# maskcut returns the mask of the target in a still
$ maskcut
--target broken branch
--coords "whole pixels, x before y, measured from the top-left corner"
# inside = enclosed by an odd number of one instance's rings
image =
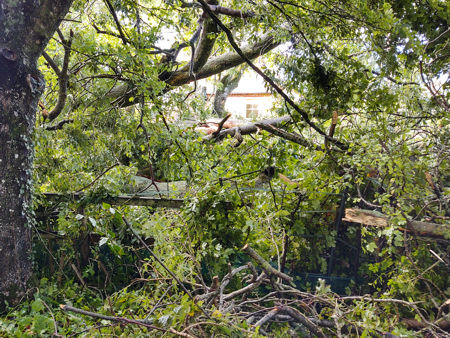
[[[356,223],[360,223],[366,225],[378,227],[385,227],[389,226],[389,217],[376,211],[348,208],[345,213],[344,221]],[[416,232],[420,235],[425,236],[430,235],[439,236],[443,236],[449,232],[450,228],[449,225],[432,223],[420,221],[412,220],[407,220],[408,225],[406,229],[401,228],[399,229]]]

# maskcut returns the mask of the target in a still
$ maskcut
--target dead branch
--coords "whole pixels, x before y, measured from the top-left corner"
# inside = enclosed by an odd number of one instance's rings
[[[255,282],[248,285],[242,288],[228,294],[224,295],[224,300],[227,301],[232,299],[238,296],[245,294],[259,286],[264,280],[267,276],[265,273],[261,273]]]
[[[254,325],[255,328],[260,327],[269,321],[270,321],[277,315],[279,310],[278,308],[275,308],[269,312],[264,316],[257,322]]]
[[[271,119],[263,120],[259,122],[255,123],[249,123],[239,126],[227,129],[221,131],[215,136],[209,135],[204,138],[206,140],[216,139],[217,140],[221,140],[228,136],[234,137],[237,132],[241,135],[246,135],[250,134],[255,133],[259,130],[256,124],[261,123],[267,125],[273,125],[275,126],[281,124],[290,122],[291,118],[288,116],[283,116],[283,117]]]
[[[308,328],[310,332],[314,334],[317,337],[325,338],[326,337],[323,332],[319,329],[319,327],[306,317],[297,310],[291,307],[287,306],[280,306],[278,307],[279,313],[284,313],[288,315],[294,319],[296,321]]]
[[[247,244],[241,249],[245,252],[252,258],[258,262],[266,273],[270,276],[271,275],[273,275],[280,278],[289,284],[293,285],[293,278],[274,268],[255,251]]]
[[[217,137],[220,132],[222,129],[225,123],[231,116],[231,114],[229,114],[225,116],[219,123],[216,131],[212,133],[213,138],[214,137]]]
[[[119,322],[125,324],[133,324],[145,327],[163,332],[169,332],[183,337],[194,338],[194,337],[188,334],[176,331],[172,328],[168,329],[164,329],[150,324],[143,320],[129,319],[129,318],[113,316],[109,316],[89,311],[84,310],[67,305],[60,304],[61,310],[68,312],[72,312],[88,316],[94,318],[116,322]]]
[[[234,276],[238,273],[244,270],[249,268],[248,264],[234,269],[225,276],[222,281],[219,290],[219,309],[223,309],[225,297],[224,299],[224,291],[226,287]]]
[[[348,208],[346,211],[344,221],[356,223],[360,223],[366,225],[378,227],[387,227],[389,224],[389,220],[388,216],[375,211],[358,209]],[[450,226],[445,224],[439,224],[420,221],[412,220],[408,220],[406,229],[400,228],[402,230],[411,231],[415,232],[419,235],[424,236],[443,236],[450,231]]]
[[[255,123],[256,126],[270,133],[282,138],[298,144],[308,148],[311,147],[315,149],[315,150],[322,151],[323,149],[317,145],[313,145],[311,144],[299,134],[293,133],[288,132],[269,124],[261,123]]]

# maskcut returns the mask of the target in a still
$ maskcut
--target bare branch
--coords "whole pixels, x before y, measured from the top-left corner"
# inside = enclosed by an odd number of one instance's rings
[[[293,281],[293,278],[274,268],[255,251],[247,244],[241,249],[245,252],[252,258],[257,261],[268,275],[272,275],[276,276],[280,278],[286,282],[292,285]]]
[[[286,139],[290,141],[301,145],[308,148],[312,147],[316,150],[321,151],[324,150],[317,145],[312,145],[305,139],[300,135],[295,133],[291,133],[278,128],[270,124],[266,124],[261,122],[259,123],[255,123],[255,127],[256,126],[277,136]]]
[[[131,319],[123,317],[109,316],[89,311],[84,310],[67,305],[60,304],[61,310],[68,312],[72,312],[88,316],[95,318],[126,324],[133,324],[146,327],[152,329],[164,332],[170,332],[177,335],[184,337],[193,338],[191,335],[179,332],[171,328],[167,330],[150,324],[144,320]]]
[[[313,333],[315,337],[319,337],[324,338],[326,337],[322,331],[310,320],[302,314],[297,310],[291,307],[287,306],[279,306],[278,309],[280,313],[284,313],[289,315],[290,316],[295,320],[303,325],[309,329],[311,333]]]

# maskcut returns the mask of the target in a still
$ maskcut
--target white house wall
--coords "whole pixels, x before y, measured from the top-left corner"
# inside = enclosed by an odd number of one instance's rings
[[[270,117],[271,115],[270,111],[273,105],[274,101],[273,96],[259,96],[255,97],[241,96],[237,96],[240,94],[235,94],[227,98],[225,105],[225,110],[230,113],[232,113],[232,118],[239,119],[247,119],[246,114],[246,110],[247,104],[256,104],[258,108],[258,114],[257,119],[266,118]]]

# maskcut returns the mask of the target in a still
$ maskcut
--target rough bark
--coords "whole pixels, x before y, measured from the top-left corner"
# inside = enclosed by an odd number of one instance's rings
[[[211,54],[216,40],[219,32],[217,25],[209,18],[206,18],[204,23],[199,42],[195,51],[193,69],[194,74],[198,72],[207,62]],[[208,2],[212,4],[217,4],[217,1],[211,0]]]
[[[32,270],[30,253],[31,247],[31,225],[33,221],[31,206],[33,147],[32,138],[35,123],[35,117],[38,100],[44,88],[43,78],[37,69],[37,60],[62,19],[70,7],[72,0],[36,1],[32,0],[12,1],[0,0],[0,171],[0,265],[2,269],[0,276],[0,312],[4,309],[5,301],[13,305],[24,296]]]
[[[174,87],[189,83],[197,79],[197,80],[209,77],[244,63],[245,60],[238,54],[234,52],[230,52],[211,59],[206,63],[195,77],[191,74],[189,74],[189,66],[182,67],[181,69],[173,73],[167,81],[167,84]],[[280,41],[274,39],[273,33],[269,33],[263,36],[262,36],[260,40],[254,44],[250,45],[246,45],[241,48],[245,56],[250,59],[253,59],[265,54],[280,44]]]

